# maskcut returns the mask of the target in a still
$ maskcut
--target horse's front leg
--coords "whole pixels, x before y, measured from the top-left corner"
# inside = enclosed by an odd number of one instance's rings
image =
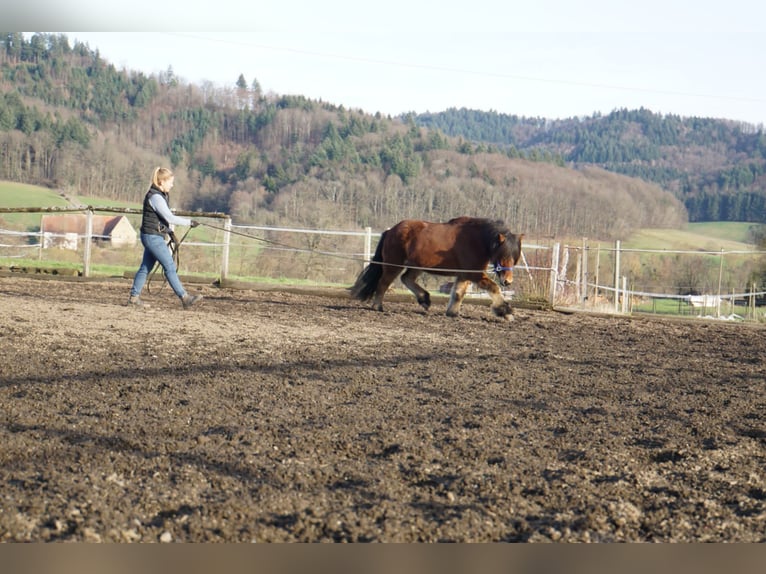
[[[456,277],[450,293],[450,298],[446,312],[446,315],[450,317],[456,317],[459,315],[463,299],[470,283],[470,280],[460,277]]]
[[[427,311],[429,310],[431,303],[430,293],[417,283],[416,280],[422,273],[422,271],[408,268],[401,277],[401,279],[404,284],[416,297],[418,303]]]
[[[497,316],[509,321],[513,319],[512,310],[510,303],[504,299],[498,285],[487,276],[483,275],[481,279],[477,284],[478,287],[488,292],[491,298],[491,311]]]

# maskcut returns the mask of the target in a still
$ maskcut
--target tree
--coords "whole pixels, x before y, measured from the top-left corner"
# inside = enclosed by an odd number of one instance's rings
[[[253,96],[254,101],[260,100],[262,93],[262,88],[258,80],[254,78],[251,85],[251,89]]]
[[[240,74],[236,83],[237,90],[238,108],[245,110],[249,108],[250,99],[248,91],[248,85],[246,80],[243,74]]]
[[[21,59],[22,49],[24,43],[23,34],[20,32],[7,32],[2,34],[5,53],[11,62],[16,63]]]
[[[174,87],[178,85],[178,79],[175,74],[172,66],[168,66],[165,72],[160,72],[159,77],[160,84],[168,86]]]

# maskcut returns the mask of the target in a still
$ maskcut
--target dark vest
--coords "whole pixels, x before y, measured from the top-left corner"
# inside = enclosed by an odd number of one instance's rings
[[[144,234],[161,235],[166,235],[170,230],[169,223],[156,212],[151,205],[150,201],[153,196],[158,194],[162,196],[163,201],[167,202],[167,195],[152,185],[144,198],[143,207],[143,212],[141,228],[140,232]]]

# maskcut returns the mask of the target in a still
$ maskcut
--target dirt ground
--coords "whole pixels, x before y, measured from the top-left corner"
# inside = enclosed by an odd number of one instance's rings
[[[449,319],[438,301],[427,315],[413,301],[387,302],[382,314],[346,297],[190,286],[206,298],[199,307],[184,312],[169,289],[146,295],[150,310],[126,308],[129,281],[69,281],[0,276],[0,541],[172,542],[256,541],[347,542],[526,541],[530,542],[703,541],[766,541],[766,330],[758,325],[598,316],[516,308],[513,323],[495,319],[485,305],[464,305],[462,318]]]

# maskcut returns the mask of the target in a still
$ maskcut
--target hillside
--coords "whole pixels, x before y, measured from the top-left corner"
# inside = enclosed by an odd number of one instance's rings
[[[384,228],[404,218],[446,219],[463,213],[504,219],[519,231],[537,236],[584,235],[606,239],[624,237],[640,227],[682,227],[688,215],[679,199],[656,183],[615,173],[593,165],[563,161],[559,155],[544,153],[517,154],[502,146],[446,135],[443,131],[419,127],[412,118],[386,118],[302,98],[265,93],[256,80],[249,82],[241,76],[227,89],[191,85],[174,76],[171,69],[155,77],[117,68],[83,44],[70,45],[65,35],[36,34],[27,41],[18,33],[0,34],[0,141],[3,151],[0,179],[45,185],[73,196],[103,197],[116,201],[140,201],[155,165],[170,165],[177,174],[174,204],[185,209],[229,212],[240,222],[350,228]]]
[[[735,221],[766,222],[766,137],[763,127],[725,120],[655,114],[648,110],[616,110],[609,114],[555,121],[464,109],[451,109],[444,112],[414,116],[414,121],[421,126],[440,130],[449,136],[490,143],[507,150],[510,155],[522,157],[543,157],[575,166],[596,165],[604,169],[656,183],[685,203],[691,221]]]

